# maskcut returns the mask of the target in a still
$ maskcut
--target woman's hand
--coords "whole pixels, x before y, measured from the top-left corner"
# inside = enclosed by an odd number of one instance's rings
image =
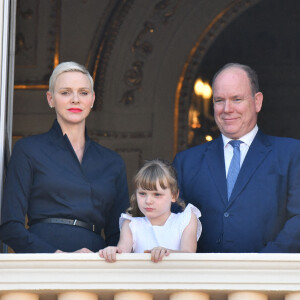
[[[80,249],[79,249],[73,252],[65,252],[58,249],[53,253],[93,253],[92,251],[86,248],[82,248]]]
[[[168,256],[170,254],[171,250],[163,247],[156,247],[151,250],[145,250],[144,253],[151,253],[151,261],[156,262],[158,262],[162,260],[164,256]]]
[[[99,251],[99,255],[100,257],[105,259],[108,262],[115,262],[116,260],[116,253],[122,253],[122,251],[119,247],[115,247],[109,246],[111,247],[107,247]]]
[[[87,248],[82,248],[80,249],[79,249],[71,253],[94,253],[92,251]]]

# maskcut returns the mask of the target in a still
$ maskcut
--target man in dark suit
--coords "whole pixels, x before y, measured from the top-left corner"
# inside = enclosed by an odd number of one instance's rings
[[[262,108],[263,96],[259,89],[256,73],[248,66],[237,64],[228,64],[216,73],[213,80],[214,116],[222,135],[211,142],[188,149],[176,155],[174,163],[178,173],[179,186],[182,198],[188,203],[192,203],[201,210],[203,231],[198,244],[198,252],[300,252],[300,141],[294,139],[274,137],[266,135],[257,128],[257,115]]]

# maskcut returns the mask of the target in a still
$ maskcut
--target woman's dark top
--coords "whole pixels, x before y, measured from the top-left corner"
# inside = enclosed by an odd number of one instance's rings
[[[28,137],[20,140],[15,144],[10,162],[8,167],[4,190],[4,194],[1,214],[2,218],[0,229],[0,239],[18,253],[51,253],[59,249],[63,251],[75,251],[84,247],[88,248],[93,251],[97,251],[107,245],[116,245],[119,238],[119,216],[129,206],[128,199],[128,191],[125,167],[123,160],[118,154],[94,142],[86,135],[85,149],[82,162],[80,163],[67,136],[63,134],[57,121],[55,121],[51,130],[44,134]],[[92,224],[104,230],[105,240],[98,234],[82,227],[60,224],[35,223],[40,218],[59,218],[76,219]],[[26,213],[28,217],[28,224],[34,223],[27,231],[24,225]]]

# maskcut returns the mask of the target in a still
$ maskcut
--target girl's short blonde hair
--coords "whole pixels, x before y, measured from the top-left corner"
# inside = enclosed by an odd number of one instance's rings
[[[176,198],[176,203],[180,205],[183,209],[185,206],[184,202],[180,200],[178,196],[179,192],[177,178],[177,174],[175,169],[169,161],[160,159],[154,159],[156,160],[146,161],[142,168],[138,172],[135,176],[133,180],[134,193],[132,195],[130,199],[130,206],[127,210],[127,213],[131,214],[133,217],[137,217],[144,216],[138,207],[137,200],[136,192],[139,187],[143,188],[141,189],[152,191],[157,190],[157,182],[162,189],[170,188],[172,196]]]

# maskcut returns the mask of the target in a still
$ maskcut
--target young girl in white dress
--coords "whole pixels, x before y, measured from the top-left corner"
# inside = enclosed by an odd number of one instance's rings
[[[113,263],[116,259],[116,253],[128,253],[132,252],[137,253],[151,253],[151,260],[156,263],[166,256],[173,252],[196,252],[197,246],[197,242],[201,234],[202,228],[199,218],[201,214],[199,210],[191,204],[187,205],[183,212],[177,214],[171,213],[171,206],[172,202],[176,202],[184,208],[184,203],[178,199],[179,194],[176,171],[170,163],[158,159],[146,162],[134,178],[134,187],[135,191],[131,197],[130,203],[131,205],[126,214],[121,214],[120,221],[120,239],[116,247],[108,247],[99,251],[99,255],[107,261]]]

